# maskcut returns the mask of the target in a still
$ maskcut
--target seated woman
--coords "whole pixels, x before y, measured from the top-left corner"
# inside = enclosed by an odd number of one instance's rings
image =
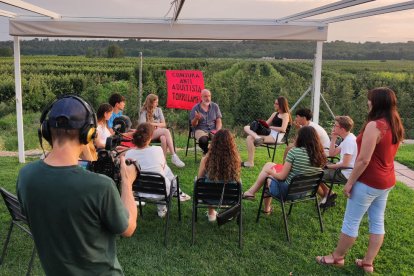
[[[289,123],[293,122],[292,121],[289,108],[287,99],[283,96],[279,96],[275,101],[274,106],[276,111],[270,116],[266,122],[270,127],[271,131],[270,135],[266,136],[261,136],[251,130],[249,125],[245,126],[244,130],[248,135],[246,139],[247,148],[248,154],[248,158],[247,162],[242,162],[243,167],[254,167],[254,162],[255,146],[258,146],[264,143],[275,143],[277,136],[278,142],[282,139],[287,128]]]
[[[217,131],[213,138],[208,152],[201,160],[198,173],[198,178],[205,177],[210,180],[231,182],[240,180],[240,158],[235,141],[234,136],[226,129],[222,129]],[[208,220],[211,222],[215,222],[217,213],[212,206],[208,212]]]
[[[166,163],[166,160],[162,148],[158,146],[150,146],[151,138],[153,137],[154,127],[149,123],[144,123],[139,125],[133,135],[133,142],[136,146],[136,149],[131,149],[126,152],[125,158],[128,159],[136,160],[137,165],[139,165],[142,171],[153,172],[159,173],[165,177],[166,183],[167,191],[169,191],[171,183],[174,177],[173,173]],[[166,215],[167,211],[167,207],[163,205],[158,205],[158,216],[162,218]],[[180,201],[186,201],[192,198],[184,193],[180,191]],[[152,195],[148,195],[148,197],[153,197]],[[156,198],[160,195],[155,195]],[[173,185],[176,183],[172,183]]]
[[[107,138],[111,136],[111,131],[109,130],[108,123],[109,118],[111,117],[113,112],[113,108],[110,104],[106,103],[102,103],[98,108],[97,113],[97,126],[96,133],[97,131],[97,136],[95,140],[95,145],[97,149],[104,149],[105,147]]]
[[[164,116],[162,110],[158,106],[158,96],[154,94],[149,94],[146,98],[144,105],[141,110],[139,120],[138,122],[139,124],[147,122],[151,124],[155,129],[153,133],[152,140],[160,140],[163,151],[165,156],[167,155],[167,147],[172,155],[171,160],[173,164],[180,168],[185,166],[184,162],[182,162],[176,153],[174,147],[173,142],[170,131],[166,127]]]
[[[281,195],[285,196],[287,194],[288,186],[293,177],[298,174],[308,174],[321,172],[326,162],[326,158],[324,153],[324,149],[314,128],[306,126],[299,129],[298,136],[295,146],[288,152],[286,160],[280,172],[276,172],[274,163],[269,162],[265,164],[262,170],[253,186],[243,194],[243,198],[252,200],[255,196],[255,194],[263,185],[268,176],[275,178],[270,182],[270,193],[274,196],[278,197]],[[272,212],[271,205],[271,197],[265,199],[265,205],[264,212],[269,215]]]

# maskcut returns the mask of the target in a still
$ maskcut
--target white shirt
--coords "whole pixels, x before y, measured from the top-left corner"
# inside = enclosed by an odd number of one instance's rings
[[[343,159],[346,154],[350,154],[352,157],[350,164],[347,166],[352,167],[354,167],[358,151],[357,147],[356,138],[354,134],[353,133],[349,133],[344,139],[338,147],[340,148],[340,161],[338,162],[342,163]],[[348,179],[350,175],[352,170],[342,170],[342,174]]]
[[[329,148],[330,146],[330,141],[329,137],[327,133],[321,126],[317,124],[312,121],[310,121],[309,124],[309,126],[313,127],[316,131],[324,148]]]
[[[171,181],[174,177],[173,173],[166,163],[166,162],[162,148],[158,146],[151,146],[141,149],[131,149],[126,152],[125,158],[128,159],[136,160],[137,165],[139,165],[142,171],[159,173],[165,177],[167,192],[168,195],[170,189]],[[145,197],[154,198],[160,198],[160,195],[156,195],[146,194]]]
[[[107,138],[111,136],[111,134],[109,130],[106,125],[107,124],[98,124],[96,131],[97,131],[97,139],[101,145],[102,144],[105,145],[106,143]]]

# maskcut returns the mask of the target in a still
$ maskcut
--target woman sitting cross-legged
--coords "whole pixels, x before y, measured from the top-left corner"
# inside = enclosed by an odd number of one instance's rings
[[[162,110],[158,106],[158,96],[154,94],[149,94],[146,98],[144,105],[141,110],[139,120],[139,124],[147,122],[151,124],[155,129],[151,138],[153,140],[160,140],[163,151],[166,157],[167,151],[167,147],[172,155],[171,160],[174,165],[181,168],[185,166],[184,162],[182,162],[178,156],[175,151],[173,142],[172,137],[170,131],[166,128],[166,124],[164,116]]]
[[[247,148],[248,154],[248,159],[246,162],[242,162],[242,167],[253,167],[254,163],[255,147],[260,145],[264,143],[275,143],[276,140],[281,141],[288,126],[288,124],[292,122],[289,109],[288,102],[286,98],[281,96],[276,99],[274,104],[275,112],[270,116],[266,122],[269,126],[272,132],[267,136],[261,136],[251,130],[249,125],[245,126],[244,130],[248,135],[246,139]]]
[[[263,185],[268,176],[275,178],[270,182],[270,193],[274,196],[278,197],[281,195],[286,196],[289,183],[295,175],[302,174],[311,174],[321,172],[326,162],[326,159],[323,147],[315,130],[313,127],[305,126],[298,131],[298,137],[295,146],[288,153],[282,169],[280,172],[276,172],[275,164],[270,162],[266,163],[253,186],[243,194],[243,198],[252,200],[255,196],[255,194]],[[271,205],[271,197],[265,199],[265,207],[264,212],[269,215],[272,212]]]
[[[157,146],[150,146],[151,138],[152,138],[154,129],[152,125],[148,123],[144,123],[139,125],[133,135],[133,142],[137,148],[128,150],[125,156],[126,159],[136,160],[137,165],[139,165],[142,171],[159,173],[165,177],[167,191],[171,190],[170,189],[170,185],[176,185],[176,183],[170,183],[175,178],[171,170],[166,163],[165,157],[161,147]],[[166,215],[167,211],[167,207],[163,205],[158,205],[158,215],[162,218]],[[180,201],[185,201],[191,199],[191,197],[184,193],[180,191]],[[148,195],[149,198],[153,197],[152,195]],[[159,195],[155,195],[154,197],[159,197]]]
[[[240,181],[240,158],[235,141],[234,137],[228,129],[222,129],[217,131],[213,138],[207,154],[201,160],[198,173],[198,177],[200,178],[204,177],[214,181],[220,181],[229,182]],[[215,222],[217,213],[212,206],[210,207],[208,213],[208,220],[211,222]]]

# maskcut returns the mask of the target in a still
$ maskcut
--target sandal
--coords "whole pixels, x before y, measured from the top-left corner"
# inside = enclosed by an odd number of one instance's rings
[[[374,269],[373,264],[364,263],[364,260],[362,259],[356,259],[355,262],[356,266],[364,270],[364,272],[369,273],[373,273]]]
[[[261,211],[263,214],[268,215],[272,214],[274,210],[273,207],[274,206],[272,206],[269,211],[261,210]]]
[[[340,267],[344,266],[344,258],[336,258],[332,255],[334,254],[329,254],[331,255],[323,256],[317,256],[316,258],[316,262],[321,265],[325,265],[329,266],[330,265],[338,267]],[[331,256],[333,260],[333,262],[327,262],[325,258]]]
[[[255,195],[248,195],[244,193],[243,194],[242,198],[246,200],[254,200],[255,199]]]
[[[250,166],[246,165],[246,162],[241,162],[241,167],[252,168],[255,166]]]

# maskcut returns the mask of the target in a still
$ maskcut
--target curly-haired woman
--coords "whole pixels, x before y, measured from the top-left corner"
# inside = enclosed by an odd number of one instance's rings
[[[369,274],[374,271],[373,262],[382,245],[385,233],[384,224],[384,216],[388,194],[395,184],[394,159],[400,143],[404,136],[404,129],[397,108],[397,100],[394,91],[388,88],[381,87],[373,89],[368,92],[368,107],[369,111],[367,120],[356,140],[358,148],[358,156],[351,174],[348,179],[343,191],[348,199],[340,236],[336,249],[330,255],[315,257],[318,264],[327,265],[343,266],[345,262],[345,256],[356,240],[360,223],[364,214],[368,212],[369,232],[369,239],[368,248],[363,259],[356,259],[355,264]]]
[[[268,162],[264,166],[253,186],[243,194],[243,198],[251,200],[255,198],[255,193],[263,186],[267,177],[272,177],[273,179],[270,184],[270,193],[278,198],[281,194],[285,196],[287,192],[289,183],[295,175],[302,174],[309,174],[321,172],[326,163],[326,157],[324,153],[324,149],[314,128],[309,126],[305,126],[299,129],[297,139],[295,143],[295,147],[289,151],[282,169],[280,172],[276,172],[275,163]],[[272,212],[271,203],[272,197],[265,198],[265,204],[264,213],[269,214]]]
[[[147,122],[151,124],[155,129],[153,133],[152,140],[160,140],[165,157],[168,149],[172,155],[171,159],[172,163],[178,167],[183,167],[186,165],[180,159],[176,153],[174,147],[172,137],[170,131],[166,128],[166,124],[164,116],[162,111],[160,107],[158,107],[158,96],[154,94],[149,94],[146,99],[140,113],[140,116],[138,122],[139,124]]]
[[[128,150],[125,156],[127,160],[128,159],[136,160],[137,165],[139,165],[142,171],[153,172],[161,174],[165,177],[167,190],[168,192],[170,189],[171,182],[174,177],[174,175],[171,170],[166,163],[166,160],[161,147],[157,146],[150,146],[151,139],[153,135],[154,127],[149,123],[144,123],[139,125],[133,135],[133,142],[136,146],[136,149],[132,149]],[[158,214],[160,217],[164,217],[167,211],[166,206],[162,205],[158,205]],[[191,199],[191,197],[184,193],[180,191],[180,201],[185,201]],[[149,197],[159,197],[159,195],[146,195]]]
[[[288,126],[292,121],[289,108],[287,99],[283,96],[279,96],[274,102],[275,112],[268,118],[266,122],[269,126],[271,133],[267,136],[261,136],[251,130],[249,125],[245,126],[244,130],[247,134],[246,142],[248,154],[248,158],[247,161],[242,163],[242,167],[253,167],[254,163],[255,147],[260,145],[264,143],[274,143],[277,138],[279,142],[283,137],[286,130]]]
[[[240,156],[235,141],[234,137],[228,129],[222,129],[217,131],[212,140],[208,153],[201,160],[198,173],[198,178],[204,177],[214,181],[222,181],[227,182],[240,181]],[[217,213],[212,206],[208,212],[208,218],[210,222],[215,221]]]

